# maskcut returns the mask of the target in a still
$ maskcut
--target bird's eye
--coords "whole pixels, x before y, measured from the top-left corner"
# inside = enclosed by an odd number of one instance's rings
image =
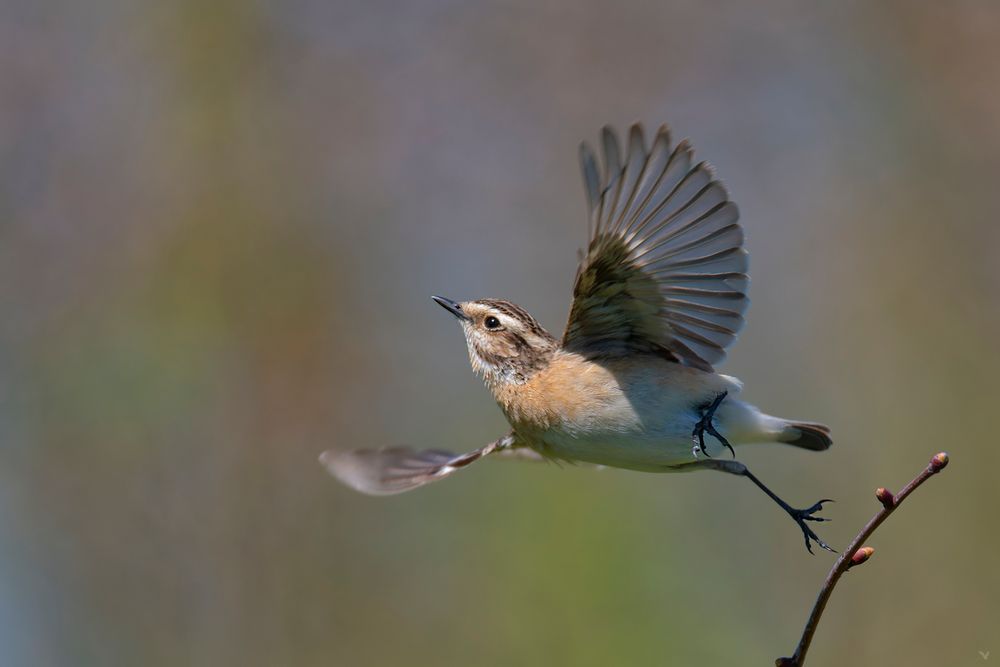
[[[488,329],[494,330],[500,328],[500,322],[497,317],[493,316],[489,316],[484,319],[484,326]]]

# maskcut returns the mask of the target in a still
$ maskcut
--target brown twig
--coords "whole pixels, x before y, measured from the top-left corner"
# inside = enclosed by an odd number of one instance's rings
[[[934,456],[926,468],[903,488],[898,495],[893,495],[887,488],[879,488],[876,492],[877,499],[881,502],[883,507],[865,526],[838,558],[826,578],[803,630],[799,643],[793,656],[776,659],[776,667],[802,667],[807,652],[821,617],[835,586],[842,575],[851,568],[868,560],[874,552],[873,548],[862,545],[909,494],[931,477],[945,468],[949,460],[948,453],[942,452]]]

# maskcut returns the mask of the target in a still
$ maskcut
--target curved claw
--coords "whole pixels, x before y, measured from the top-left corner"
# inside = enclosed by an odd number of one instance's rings
[[[836,502],[831,499],[824,499],[819,501],[812,506],[804,510],[801,510],[802,514],[802,519],[809,521],[820,522],[827,522],[832,521],[832,519],[823,517],[812,516],[812,514],[823,509],[823,504],[825,503]]]
[[[814,541],[823,549],[833,553],[839,553],[834,549],[832,548],[820,538],[812,531],[804,528],[805,541],[806,547],[810,554],[814,553],[810,545],[810,539]]]
[[[728,440],[723,436],[710,424],[707,430],[708,432],[721,442],[721,444],[728,448],[732,456],[735,460],[735,452],[732,446]]]
[[[805,521],[810,521],[821,522],[831,520],[827,518],[812,516],[813,513],[821,510],[824,503],[833,501],[829,499],[824,499],[816,503],[812,506],[806,509],[792,510],[790,514],[802,531],[806,547],[810,554],[814,553],[811,547],[811,541],[815,541],[820,547],[832,553],[838,553],[832,548],[824,541],[811,529],[806,525]]]
[[[692,432],[692,440],[694,444],[692,448],[692,454],[696,459],[700,453],[708,458],[713,458],[708,452],[706,445],[705,447],[704,435],[705,429],[703,421],[699,421],[696,425]]]
[[[719,406],[729,393],[725,391],[716,396],[712,403],[705,408],[704,413],[701,418],[696,424],[692,432],[692,439],[696,439],[697,442],[696,449],[709,458],[712,458],[708,452],[704,442],[704,435],[706,432],[714,437],[724,446],[729,449],[734,459],[735,457],[735,452],[731,444],[715,427],[713,421],[715,413]]]

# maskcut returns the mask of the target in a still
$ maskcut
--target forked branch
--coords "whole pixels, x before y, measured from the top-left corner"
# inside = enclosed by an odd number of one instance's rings
[[[878,488],[875,495],[882,505],[882,509],[871,519],[838,558],[826,578],[817,598],[804,628],[798,645],[792,657],[783,657],[776,660],[776,667],[802,667],[808,650],[824,610],[840,577],[848,570],[867,561],[875,550],[863,544],[885,520],[902,502],[905,498],[928,479],[945,468],[949,461],[948,453],[940,452],[933,457],[927,467],[904,487],[899,494],[894,495],[886,488]]]

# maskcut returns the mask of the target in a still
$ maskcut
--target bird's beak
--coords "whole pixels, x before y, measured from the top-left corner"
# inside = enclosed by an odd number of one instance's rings
[[[451,313],[457,318],[461,320],[469,320],[469,317],[463,312],[459,303],[443,297],[437,296],[432,296],[432,299],[442,307]]]

